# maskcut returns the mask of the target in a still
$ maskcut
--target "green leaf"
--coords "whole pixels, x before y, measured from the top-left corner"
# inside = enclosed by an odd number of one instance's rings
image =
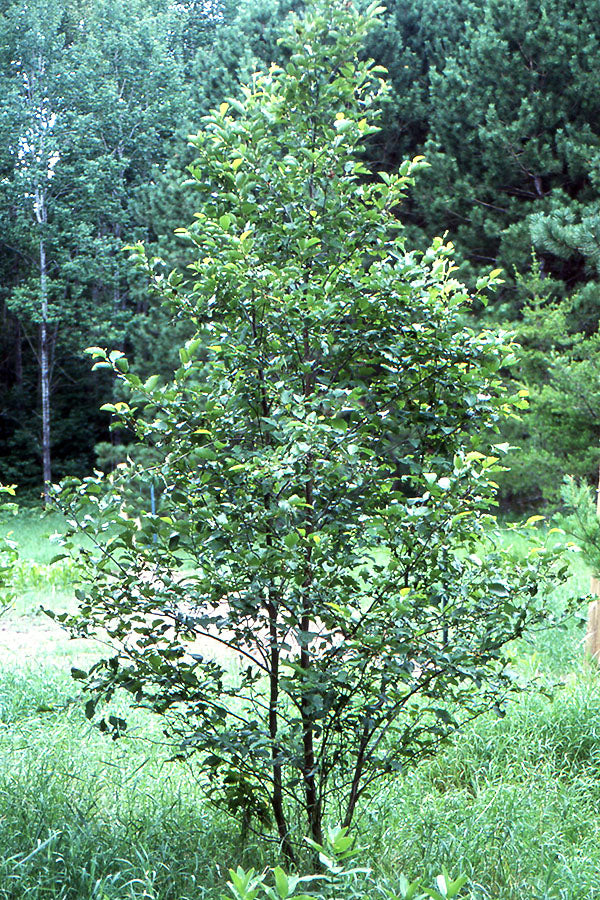
[[[290,893],[288,877],[281,868],[278,866],[273,869],[277,892],[281,900],[286,900]]]

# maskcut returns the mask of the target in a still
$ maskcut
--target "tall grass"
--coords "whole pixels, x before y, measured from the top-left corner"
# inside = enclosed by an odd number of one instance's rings
[[[64,675],[31,667],[21,672],[0,670],[0,838],[0,898],[53,898],[112,900],[143,897],[170,900],[191,900],[209,895],[222,880],[226,862],[239,855],[235,830],[206,807],[197,782],[180,764],[169,762],[167,749],[160,744],[160,731],[141,717],[133,718],[133,736],[126,745],[105,740],[85,719],[74,686]]]
[[[470,875],[473,900],[569,900],[600,897],[600,672],[582,660],[584,609],[564,620],[563,628],[541,628],[515,647],[515,668],[533,681],[531,688],[507,706],[505,716],[487,715],[459,733],[447,748],[434,759],[410,773],[370,804],[364,813],[363,828],[382,879],[390,885],[399,871],[423,872],[430,880],[443,864]],[[552,606],[561,608],[570,595],[584,596],[589,588],[589,575],[581,560],[575,561],[573,578],[554,596]]]
[[[600,689],[596,680],[582,674],[581,680],[567,687],[552,700],[530,695],[514,705],[503,720],[488,718],[459,736],[445,752],[404,779],[375,803],[364,822],[383,879],[391,883],[399,870],[422,872],[431,879],[443,863],[453,870],[461,869],[471,877],[473,900],[545,900],[551,898],[600,898],[600,822],[597,815],[600,796]]]

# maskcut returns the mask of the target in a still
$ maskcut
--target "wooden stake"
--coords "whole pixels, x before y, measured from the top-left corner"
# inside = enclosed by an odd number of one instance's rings
[[[595,600],[590,603],[588,607],[587,630],[585,640],[585,655],[600,665],[600,600]],[[591,581],[591,594],[600,598],[600,577],[592,576]],[[597,514],[600,518],[600,471],[599,473],[599,481],[597,493]]]

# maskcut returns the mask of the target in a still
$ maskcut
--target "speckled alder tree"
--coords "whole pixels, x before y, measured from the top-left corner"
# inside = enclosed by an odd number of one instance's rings
[[[194,142],[199,156],[191,171],[200,210],[186,233],[193,251],[194,289],[182,288],[179,276],[153,282],[171,308],[197,325],[197,337],[180,349],[181,365],[170,384],[131,375],[124,355],[95,349],[96,365],[110,365],[129,391],[129,401],[110,408],[159,459],[150,473],[129,468],[112,475],[108,493],[100,480],[62,486],[58,497],[98,547],[79,551],[86,570],[78,615],[64,621],[80,633],[109,635],[115,654],[83,674],[93,693],[88,715],[119,686],[164,717],[183,754],[195,754],[213,797],[254,827],[274,830],[285,854],[293,860],[301,832],[321,843],[324,817],[350,825],[360,802],[379,781],[429,753],[463,721],[498,702],[511,689],[502,648],[545,611],[538,585],[542,552],[519,563],[497,548],[491,530],[494,424],[511,406],[501,392],[498,372],[511,349],[494,332],[474,333],[461,320],[469,299],[453,277],[448,248],[439,239],[424,256],[409,251],[395,216],[416,164],[405,163],[398,174],[368,173],[360,159],[362,140],[376,128],[383,73],[360,56],[361,42],[379,14],[375,6],[361,16],[347,3],[322,2],[294,24],[285,39],[290,62],[254,78],[241,102],[231,101],[206,118]],[[153,478],[161,497],[157,513],[144,512],[135,501],[135,478]],[[100,725],[119,734],[125,723],[113,716]]]

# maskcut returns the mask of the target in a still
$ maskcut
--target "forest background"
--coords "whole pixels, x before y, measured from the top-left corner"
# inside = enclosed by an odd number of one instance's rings
[[[177,349],[188,334],[147,292],[145,280],[127,260],[126,246],[140,240],[171,269],[187,264],[187,246],[173,231],[193,220],[195,192],[183,185],[193,154],[186,141],[205,114],[258,70],[285,59],[277,41],[288,13],[302,10],[298,0],[129,0],[18,0],[1,0],[0,13],[0,481],[19,484],[19,498],[40,501],[44,471],[53,480],[115,465],[127,452],[122,433],[109,431],[109,413],[99,409],[118,390],[109,372],[93,372],[84,348],[99,344],[126,353],[136,374],[169,376],[178,365]],[[411,243],[425,249],[433,236],[448,233],[455,244],[460,277],[472,286],[491,269],[501,268],[503,280],[487,307],[473,310],[477,322],[514,330],[521,348],[516,365],[504,374],[517,391],[529,392],[529,411],[505,424],[502,439],[514,445],[499,489],[506,510],[556,502],[565,473],[593,480],[600,460],[600,337],[600,201],[600,2],[577,0],[388,0],[383,23],[370,36],[364,53],[387,67],[392,88],[379,131],[364,148],[369,170],[395,172],[403,159],[423,154],[429,163],[399,214]]]

